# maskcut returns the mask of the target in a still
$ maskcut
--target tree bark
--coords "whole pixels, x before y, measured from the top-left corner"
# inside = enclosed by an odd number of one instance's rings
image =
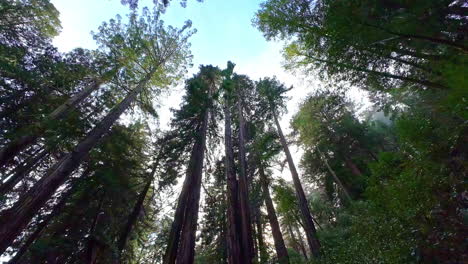
[[[44,124],[40,122],[35,123],[25,130],[28,134],[20,137],[12,141],[0,150],[0,167],[4,166],[11,160],[27,147],[32,144],[36,142],[39,137],[44,133],[45,129]],[[102,81],[97,79],[93,80],[93,84],[87,87],[69,99],[49,114],[45,121],[47,122],[60,120],[65,117],[72,110],[82,101],[86,98],[94,91],[98,89],[102,82]]]
[[[42,150],[42,151],[29,159],[23,165],[19,166],[14,170],[14,174],[3,183],[0,186],[0,198],[13,189],[28,173],[32,171],[41,160],[48,154],[48,150]]]
[[[30,234],[19,250],[17,252],[13,258],[7,264],[18,264],[21,259],[30,247],[42,233],[43,230],[47,227],[51,220],[61,213],[62,208],[64,207],[69,197],[73,195],[76,190],[77,185],[72,183],[72,187],[68,190],[60,197],[60,201],[56,204],[52,210],[37,226],[34,232]],[[89,175],[90,170],[86,170],[83,174],[82,179]]]
[[[241,97],[239,95],[237,106],[238,110],[239,128],[239,162],[240,166],[239,173],[239,196],[241,216],[242,238],[241,244],[242,248],[243,258],[243,263],[248,264],[252,264],[253,252],[254,254],[251,220],[249,205],[248,190],[248,186],[246,170],[245,136],[245,124],[243,116],[243,109],[241,101]]]
[[[192,191],[187,200],[187,204],[181,236],[180,253],[177,259],[177,263],[193,263],[195,255],[195,244],[200,196],[204,159],[204,154],[206,143],[206,138],[208,127],[209,111],[206,110],[200,132],[192,153],[193,159],[189,167],[189,171],[190,175],[193,179]]]
[[[259,165],[259,169],[260,181],[262,186],[263,194],[264,199],[267,210],[269,222],[271,227],[273,236],[276,253],[278,258],[278,262],[281,264],[285,264],[289,263],[289,257],[280,228],[277,217],[275,209],[270,195],[268,183],[264,170],[262,165]]]
[[[295,231],[296,233],[297,231],[298,241],[298,242],[304,257],[306,258],[304,259],[308,259],[308,257],[305,245],[304,244],[303,237],[301,233],[297,224],[294,225]]]
[[[240,208],[238,200],[238,180],[237,182],[234,166],[234,158],[232,138],[230,105],[227,98],[224,106],[225,126],[225,171],[227,183],[227,203],[228,201],[227,216],[228,219],[227,224],[228,237],[227,241],[228,247],[228,264],[242,264],[241,257],[241,250],[240,237],[241,233],[239,215],[238,213]]]
[[[272,107],[272,110],[277,129],[280,139],[282,145],[286,156],[293,180],[295,188],[299,206],[304,224],[304,227],[310,250],[315,258],[320,256],[320,243],[318,239],[316,234],[316,230],[310,211],[306,197],[299,178],[298,174],[286,141],[277,117],[276,111]]]
[[[136,223],[139,215],[143,207],[144,201],[153,181],[154,177],[157,167],[157,160],[150,173],[149,178],[146,183],[138,198],[136,203],[131,213],[128,218],[127,222],[124,227],[121,233],[120,237],[118,241],[118,255],[120,259],[120,257],[126,245],[129,236],[132,231],[133,227]]]
[[[28,224],[34,216],[53,194],[67,179],[74,170],[79,166],[81,162],[120,116],[130,105],[135,100],[137,96],[143,89],[155,70],[154,68],[144,79],[140,81],[136,88],[129,92],[125,98],[106,115],[103,120],[92,129],[85,138],[77,145],[73,151],[67,154],[54,165],[31,189],[31,190],[18,200],[11,209],[4,211],[0,216],[0,254],[4,252],[6,249]]]
[[[316,148],[319,153],[319,154],[324,161],[325,164],[329,171],[332,175],[335,181],[343,192],[343,193],[348,201],[348,202],[352,201],[351,197],[348,191],[336,174],[332,168],[330,166],[327,160],[327,157],[322,153],[318,147]]]
[[[257,251],[258,249],[259,255],[259,263],[267,263],[268,259],[268,254],[266,251],[266,247],[263,236],[263,228],[261,216],[261,212],[259,207],[255,207],[255,217],[256,229],[257,229],[256,233],[258,244]]]
[[[199,203],[201,187],[201,182],[204,160],[204,154],[206,143],[206,138],[208,130],[209,114],[208,107],[201,118],[200,126],[197,128],[198,132],[196,136],[195,142],[192,148],[186,176],[175,213],[164,258],[164,264],[183,263],[193,263],[195,254],[195,238],[198,217]],[[211,88],[208,95],[211,101],[211,95],[214,87]]]

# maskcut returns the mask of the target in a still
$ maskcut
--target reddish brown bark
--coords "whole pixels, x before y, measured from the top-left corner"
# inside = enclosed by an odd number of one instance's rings
[[[289,257],[284,241],[280,228],[275,209],[270,195],[267,177],[266,176],[263,168],[260,164],[259,169],[260,180],[262,187],[263,195],[265,203],[267,209],[268,217],[271,228],[274,241],[275,248],[279,263],[284,264],[289,263]]]
[[[234,166],[234,157],[232,139],[231,120],[231,116],[229,103],[226,99],[226,104],[224,108],[225,122],[225,171],[227,183],[227,200],[228,204],[227,213],[227,229],[228,237],[227,235],[228,253],[228,263],[233,264],[242,264],[241,258],[240,231],[239,215],[238,213],[240,208],[238,201],[238,182],[236,178]]]
[[[54,193],[68,178],[73,171],[78,168],[81,162],[121,115],[130,105],[136,98],[143,89],[154,72],[153,70],[139,83],[135,89],[128,93],[126,97],[106,115],[106,117],[77,145],[73,151],[67,154],[61,159],[32,187],[30,191],[20,198],[10,209],[3,212],[0,216],[0,254],[4,252],[6,249],[28,224],[33,217]]]
[[[24,131],[29,134],[27,134],[20,137],[12,141],[0,150],[0,167],[5,165],[27,147],[36,142],[39,137],[44,133],[45,129],[44,124],[37,122]],[[94,91],[98,89],[102,81],[98,80],[94,80],[92,85],[87,87],[69,99],[63,104],[49,114],[45,121],[47,122],[59,120],[63,118],[81,102],[86,98]]]
[[[239,100],[237,106],[238,110],[239,128],[239,162],[240,166],[239,173],[239,194],[242,234],[242,238],[241,242],[243,258],[243,263],[248,264],[252,263],[253,253],[254,253],[252,231],[252,225],[249,206],[248,190],[248,186],[246,170],[245,138],[245,124],[243,114],[243,109],[241,99],[237,99]]]
[[[290,152],[275,111],[273,111],[273,114],[277,129],[284,152],[285,152],[289,168],[291,172],[300,210],[309,247],[314,257],[320,257],[320,243],[317,237],[315,225],[312,218],[306,197]]]

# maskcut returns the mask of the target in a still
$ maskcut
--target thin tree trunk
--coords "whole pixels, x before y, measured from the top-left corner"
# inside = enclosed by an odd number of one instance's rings
[[[4,196],[4,195],[10,191],[27,175],[31,172],[44,157],[48,154],[48,150],[42,150],[42,151],[29,159],[22,165],[17,167],[13,172],[14,174],[9,178],[2,184],[0,186],[0,197]]]
[[[242,243],[243,263],[248,264],[252,263],[252,259],[254,251],[253,246],[253,242],[251,220],[249,205],[248,190],[248,185],[246,171],[246,164],[245,141],[245,123],[244,121],[241,101],[241,97],[239,96],[237,105],[238,109],[239,129],[239,162],[240,166],[239,175],[239,196],[241,216],[242,236]]]
[[[320,243],[317,237],[316,230],[310,211],[306,197],[299,178],[298,174],[286,141],[277,117],[277,115],[273,108],[272,109],[274,118],[277,128],[281,143],[285,152],[286,156],[293,180],[295,188],[301,214],[304,224],[306,235],[308,241],[309,247],[314,257],[320,257]]]
[[[374,70],[371,70],[364,67],[360,67],[355,65],[351,65],[343,63],[338,62],[334,62],[322,59],[316,58],[311,56],[305,55],[306,56],[313,60],[315,60],[321,62],[332,64],[337,66],[341,66],[348,69],[356,71],[363,72],[371,74],[375,74],[383,77],[395,79],[403,81],[406,81],[419,84],[425,86],[432,88],[439,89],[446,89],[447,87],[438,83],[436,83],[426,80],[422,80],[416,79],[409,77],[397,75],[386,72],[382,72]]]
[[[307,260],[308,258],[307,253],[304,246],[303,247],[303,243],[299,243],[299,240],[297,239],[295,234],[292,229],[291,225],[288,224],[287,227],[288,231],[292,241],[293,247],[298,253],[302,253],[305,259]]]
[[[2,254],[6,249],[28,224],[34,216],[53,194],[67,179],[72,172],[79,166],[81,162],[120,116],[130,105],[135,100],[137,96],[143,89],[155,70],[155,67],[144,79],[140,81],[136,88],[129,92],[125,98],[107,114],[105,118],[77,145],[73,151],[67,154],[54,165],[34,186],[31,190],[18,200],[11,209],[4,211],[0,216],[0,254]]]
[[[44,125],[40,122],[35,123],[25,130],[28,134],[20,137],[10,142],[4,147],[0,151],[0,167],[5,165],[27,147],[32,144],[36,142],[38,138],[42,135],[45,129]],[[93,84],[88,86],[80,92],[75,95],[53,111],[53,112],[49,114],[45,121],[47,122],[59,120],[63,118],[72,110],[82,101],[86,98],[94,91],[98,89],[102,82],[103,81],[97,80],[93,80]]]
[[[104,192],[99,203],[98,209],[94,218],[92,224],[88,233],[88,239],[87,246],[84,253],[84,259],[86,263],[91,264],[96,264],[100,250],[102,246],[100,241],[99,241],[95,235],[95,231],[98,225],[102,220],[103,215],[102,208],[103,203],[105,198],[106,192]]]
[[[303,237],[300,231],[298,226],[296,225],[294,225],[295,229],[295,232],[297,232],[298,239],[299,245],[303,254],[303,256],[306,258],[304,259],[308,259],[307,251],[305,246],[304,244]]]
[[[157,167],[157,160],[150,173],[149,178],[146,183],[138,198],[132,211],[128,218],[127,222],[124,227],[121,233],[120,237],[118,241],[118,255],[120,259],[120,257],[126,245],[129,236],[132,231],[133,227],[136,223],[139,215],[143,207],[144,201],[150,188],[153,181],[154,177]]]
[[[411,39],[411,38],[429,42],[433,43],[447,46],[452,47],[461,51],[464,53],[468,53],[468,47],[467,47],[462,44],[454,42],[449,40],[426,36],[414,34],[409,34],[396,32],[379,26],[366,23],[364,23],[364,25],[378,29],[383,31],[389,34],[409,39]]]
[[[260,163],[259,168],[260,181],[262,186],[264,199],[267,210],[269,222],[271,227],[277,256],[279,264],[285,264],[289,263],[289,258],[288,254],[283,238],[278,221],[275,209],[270,195],[268,183],[264,170],[262,165]]]
[[[259,263],[266,263],[268,259],[268,254],[266,251],[266,247],[263,236],[263,228],[261,216],[260,208],[256,206],[256,218],[255,216],[257,233],[256,234],[258,242],[258,248],[257,248],[259,253],[260,261]]]
[[[335,181],[343,192],[348,202],[352,201],[351,197],[348,191],[336,174],[332,168],[330,166],[327,160],[327,157],[322,153],[318,147],[316,148],[319,153],[319,154],[324,161],[325,164],[329,171],[332,175]]]
[[[225,171],[227,183],[227,204],[228,202],[227,214],[228,222],[227,220],[228,244],[228,264],[242,264],[241,257],[241,243],[240,245],[241,237],[239,215],[238,213],[240,208],[238,200],[238,182],[236,178],[234,166],[234,157],[232,139],[231,120],[231,116],[229,103],[226,98],[226,104],[224,108],[225,122]]]

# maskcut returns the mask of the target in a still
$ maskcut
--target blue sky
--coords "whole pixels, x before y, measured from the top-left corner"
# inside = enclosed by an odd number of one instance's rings
[[[245,74],[256,80],[262,77],[275,75],[282,81],[288,85],[294,85],[295,89],[289,92],[291,99],[288,103],[288,113],[281,119],[281,125],[287,134],[290,130],[289,122],[293,114],[297,112],[299,103],[320,83],[309,75],[308,81],[304,81],[303,76],[295,76],[285,71],[282,66],[281,49],[284,43],[267,42],[260,31],[253,27],[251,22],[262,0],[205,0],[201,3],[194,0],[187,0],[187,8],[182,8],[177,0],[173,0],[163,18],[166,23],[180,28],[188,18],[193,21],[193,26],[198,31],[191,39],[194,68],[190,69],[189,74],[197,72],[199,64],[211,64],[224,68],[228,60],[233,61],[236,65],[235,71],[240,74]],[[123,17],[129,12],[128,7],[120,5],[120,0],[82,0],[78,1],[66,0],[50,0],[59,11],[63,29],[60,35],[54,39],[54,43],[61,51],[65,52],[77,47],[93,49],[97,48],[90,34],[92,30],[96,30],[103,21],[107,21],[119,14]],[[182,95],[182,86],[172,89],[170,95],[160,100],[161,107],[159,111],[161,128],[166,129],[171,117],[169,108],[179,106]],[[298,164],[302,152],[296,147],[292,147],[293,156]],[[152,0],[140,0],[140,6],[152,6]],[[286,172],[282,177],[289,180],[291,176]],[[276,173],[280,177],[281,173]]]
[[[281,51],[282,43],[272,42],[267,42],[260,31],[253,26],[251,22],[262,0],[239,0],[235,1],[221,0],[205,0],[201,3],[194,0],[188,0],[186,8],[181,7],[177,0],[173,0],[163,18],[166,23],[180,28],[186,20],[191,19],[197,32],[191,39],[194,68],[190,72],[195,74],[200,64],[211,64],[224,68],[229,59],[236,64],[235,72],[247,75],[254,79],[274,75],[287,84],[297,87],[291,94],[292,100],[288,103],[289,114],[283,120],[284,127],[288,130],[290,116],[297,111],[298,104],[312,89],[309,82],[304,82],[301,77],[285,72],[281,65],[282,61]],[[62,51],[68,51],[76,47],[80,47],[94,49],[96,45],[90,34],[91,30],[96,30],[103,21],[107,21],[119,14],[123,17],[129,12],[128,7],[120,5],[120,0],[83,0],[79,1],[63,0],[51,0],[59,11],[63,29],[60,35],[54,39],[54,44]],[[171,114],[166,109],[179,104],[181,96],[181,92],[172,92],[170,96],[161,101],[163,105],[160,112],[162,126],[168,122]],[[147,6],[152,7],[152,0],[140,0],[140,7]]]
[[[225,66],[227,60],[232,60],[238,64],[247,64],[250,60],[269,48],[272,44],[266,42],[261,33],[251,25],[251,21],[261,1],[257,0],[239,0],[235,1],[217,0],[206,0],[201,3],[194,0],[188,0],[187,8],[182,8],[177,0],[173,0],[171,4],[163,18],[167,24],[180,27],[188,19],[192,20],[193,26],[198,32],[191,40],[194,56],[194,64],[212,64],[220,66]],[[54,42],[63,52],[76,47],[95,48],[94,42],[89,34],[90,30],[96,30],[101,23],[108,20],[118,14],[124,15],[128,12],[128,8],[121,5],[119,0],[83,0],[79,1],[61,0],[53,0],[54,5],[59,9],[63,28],[62,33]],[[140,1],[140,6],[152,6],[152,1]]]

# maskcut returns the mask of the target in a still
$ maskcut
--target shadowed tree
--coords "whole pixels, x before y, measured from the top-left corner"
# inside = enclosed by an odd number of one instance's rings
[[[166,29],[159,18],[159,13],[151,14],[146,10],[141,17],[133,14],[128,25],[124,27],[109,27],[105,26],[101,29],[102,43],[107,44],[106,39],[121,38],[120,43],[128,54],[126,55],[132,59],[132,65],[126,71],[127,77],[136,80],[136,85],[126,94],[124,99],[109,112],[88,134],[83,140],[76,145],[73,151],[67,154],[56,163],[50,169],[34,186],[31,190],[20,198],[10,209],[3,211],[0,217],[0,253],[4,251],[24,228],[43,205],[66,180],[93,148],[125,110],[134,102],[140,94],[154,85],[166,85],[178,78],[188,58],[187,52],[186,41],[189,35],[182,33],[189,24],[181,30],[170,27]],[[127,83],[132,83],[129,79]]]
[[[312,254],[316,257],[320,257],[320,243],[317,237],[315,225],[312,218],[306,197],[300,181],[298,173],[293,160],[287,143],[281,128],[278,118],[278,112],[282,110],[285,106],[285,100],[284,93],[290,90],[274,78],[266,78],[259,81],[257,85],[258,92],[261,97],[261,101],[273,119],[274,120],[281,144],[286,155],[289,168],[291,172],[298,201],[305,232],[307,237],[308,244]]]

